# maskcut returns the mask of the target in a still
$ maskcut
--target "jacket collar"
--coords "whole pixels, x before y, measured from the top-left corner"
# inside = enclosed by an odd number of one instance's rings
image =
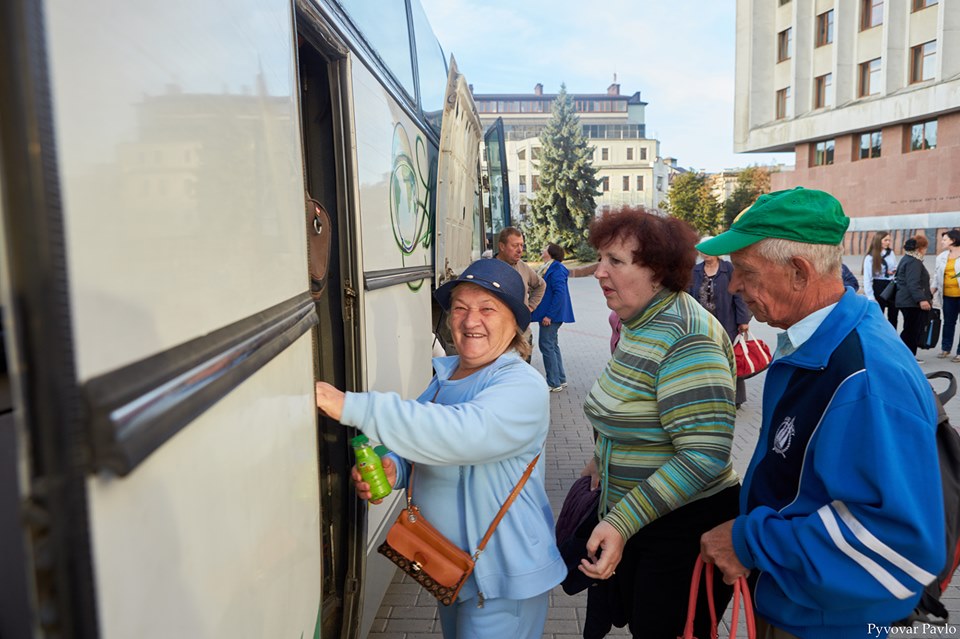
[[[432,360],[434,370],[438,379],[442,381],[448,380],[455,371],[459,362],[459,356],[455,355],[453,356],[437,357]],[[486,367],[481,370],[485,372],[491,372],[511,363],[514,360],[520,360],[519,355],[514,350],[509,350],[500,356]]]
[[[862,296],[858,296],[852,289],[847,289],[836,306],[810,338],[795,351],[779,360],[799,367],[811,369],[822,369],[826,367],[833,352],[857,325],[862,321],[868,310],[868,305],[873,303]]]

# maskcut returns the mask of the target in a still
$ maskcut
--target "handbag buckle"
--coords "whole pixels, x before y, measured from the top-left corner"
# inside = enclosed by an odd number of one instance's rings
[[[414,523],[417,521],[417,517],[415,513],[411,510],[408,510],[408,514],[407,518],[410,523]]]
[[[422,570],[422,566],[420,562],[414,561],[411,564],[411,569],[417,572],[419,572]]]

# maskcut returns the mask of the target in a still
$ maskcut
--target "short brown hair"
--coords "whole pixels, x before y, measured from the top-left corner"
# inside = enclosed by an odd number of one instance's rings
[[[554,261],[562,262],[565,258],[565,252],[563,248],[556,244],[552,243],[548,243],[546,247],[546,251]]]
[[[594,219],[589,228],[589,244],[599,250],[618,239],[626,242],[632,238],[638,241],[638,248],[633,253],[633,262],[652,269],[655,279],[665,287],[673,291],[685,290],[690,283],[697,253],[695,247],[700,237],[689,224],[674,217],[665,217],[650,213],[640,206],[626,206]]]
[[[518,236],[522,237],[522,233],[516,227],[508,226],[502,229],[498,235],[498,244],[506,244],[509,238],[513,236]]]
[[[917,244],[917,251],[923,252],[925,253],[929,245],[929,241],[924,233],[919,233],[913,237]]]

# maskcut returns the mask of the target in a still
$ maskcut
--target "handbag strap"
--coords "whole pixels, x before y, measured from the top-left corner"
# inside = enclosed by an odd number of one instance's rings
[[[532,473],[534,468],[540,457],[539,451],[528,465],[525,471],[498,512],[492,523],[491,523],[473,555],[474,562],[483,551],[495,530],[508,510],[519,494]],[[413,477],[415,469],[415,464],[411,463],[411,469],[407,484],[406,496],[408,509],[412,508],[412,497]],[[433,398],[431,400],[431,404],[435,401],[439,393],[439,380],[438,387]]]
[[[704,566],[706,567],[706,589],[711,620],[711,639],[718,639],[718,626],[713,594],[713,577],[714,565],[706,563],[698,556],[694,567],[688,604],[688,613],[683,635],[680,639],[693,639],[693,627],[696,614],[696,606],[701,576]],[[735,638],[737,634],[741,599],[743,603],[744,617],[746,622],[748,639],[756,639],[756,628],[751,596],[746,578],[740,577],[734,582],[733,607],[730,627],[731,631],[731,639]]]

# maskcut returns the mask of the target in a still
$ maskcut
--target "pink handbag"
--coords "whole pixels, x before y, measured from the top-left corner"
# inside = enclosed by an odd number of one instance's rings
[[[714,565],[704,563],[702,557],[698,557],[694,567],[688,605],[688,613],[683,635],[677,639],[695,639],[693,631],[700,580],[704,565],[706,565],[706,588],[711,619],[711,635],[709,639],[718,639],[718,624],[713,595],[713,575]],[[736,639],[739,617],[741,599],[742,599],[748,639],[756,639],[756,630],[752,602],[747,582],[744,577],[739,577],[734,585],[733,606],[730,639]]]
[[[754,337],[748,330],[746,333],[739,333],[733,343],[737,374],[739,378],[745,379],[758,374],[766,369],[772,359],[769,347],[761,340]]]

